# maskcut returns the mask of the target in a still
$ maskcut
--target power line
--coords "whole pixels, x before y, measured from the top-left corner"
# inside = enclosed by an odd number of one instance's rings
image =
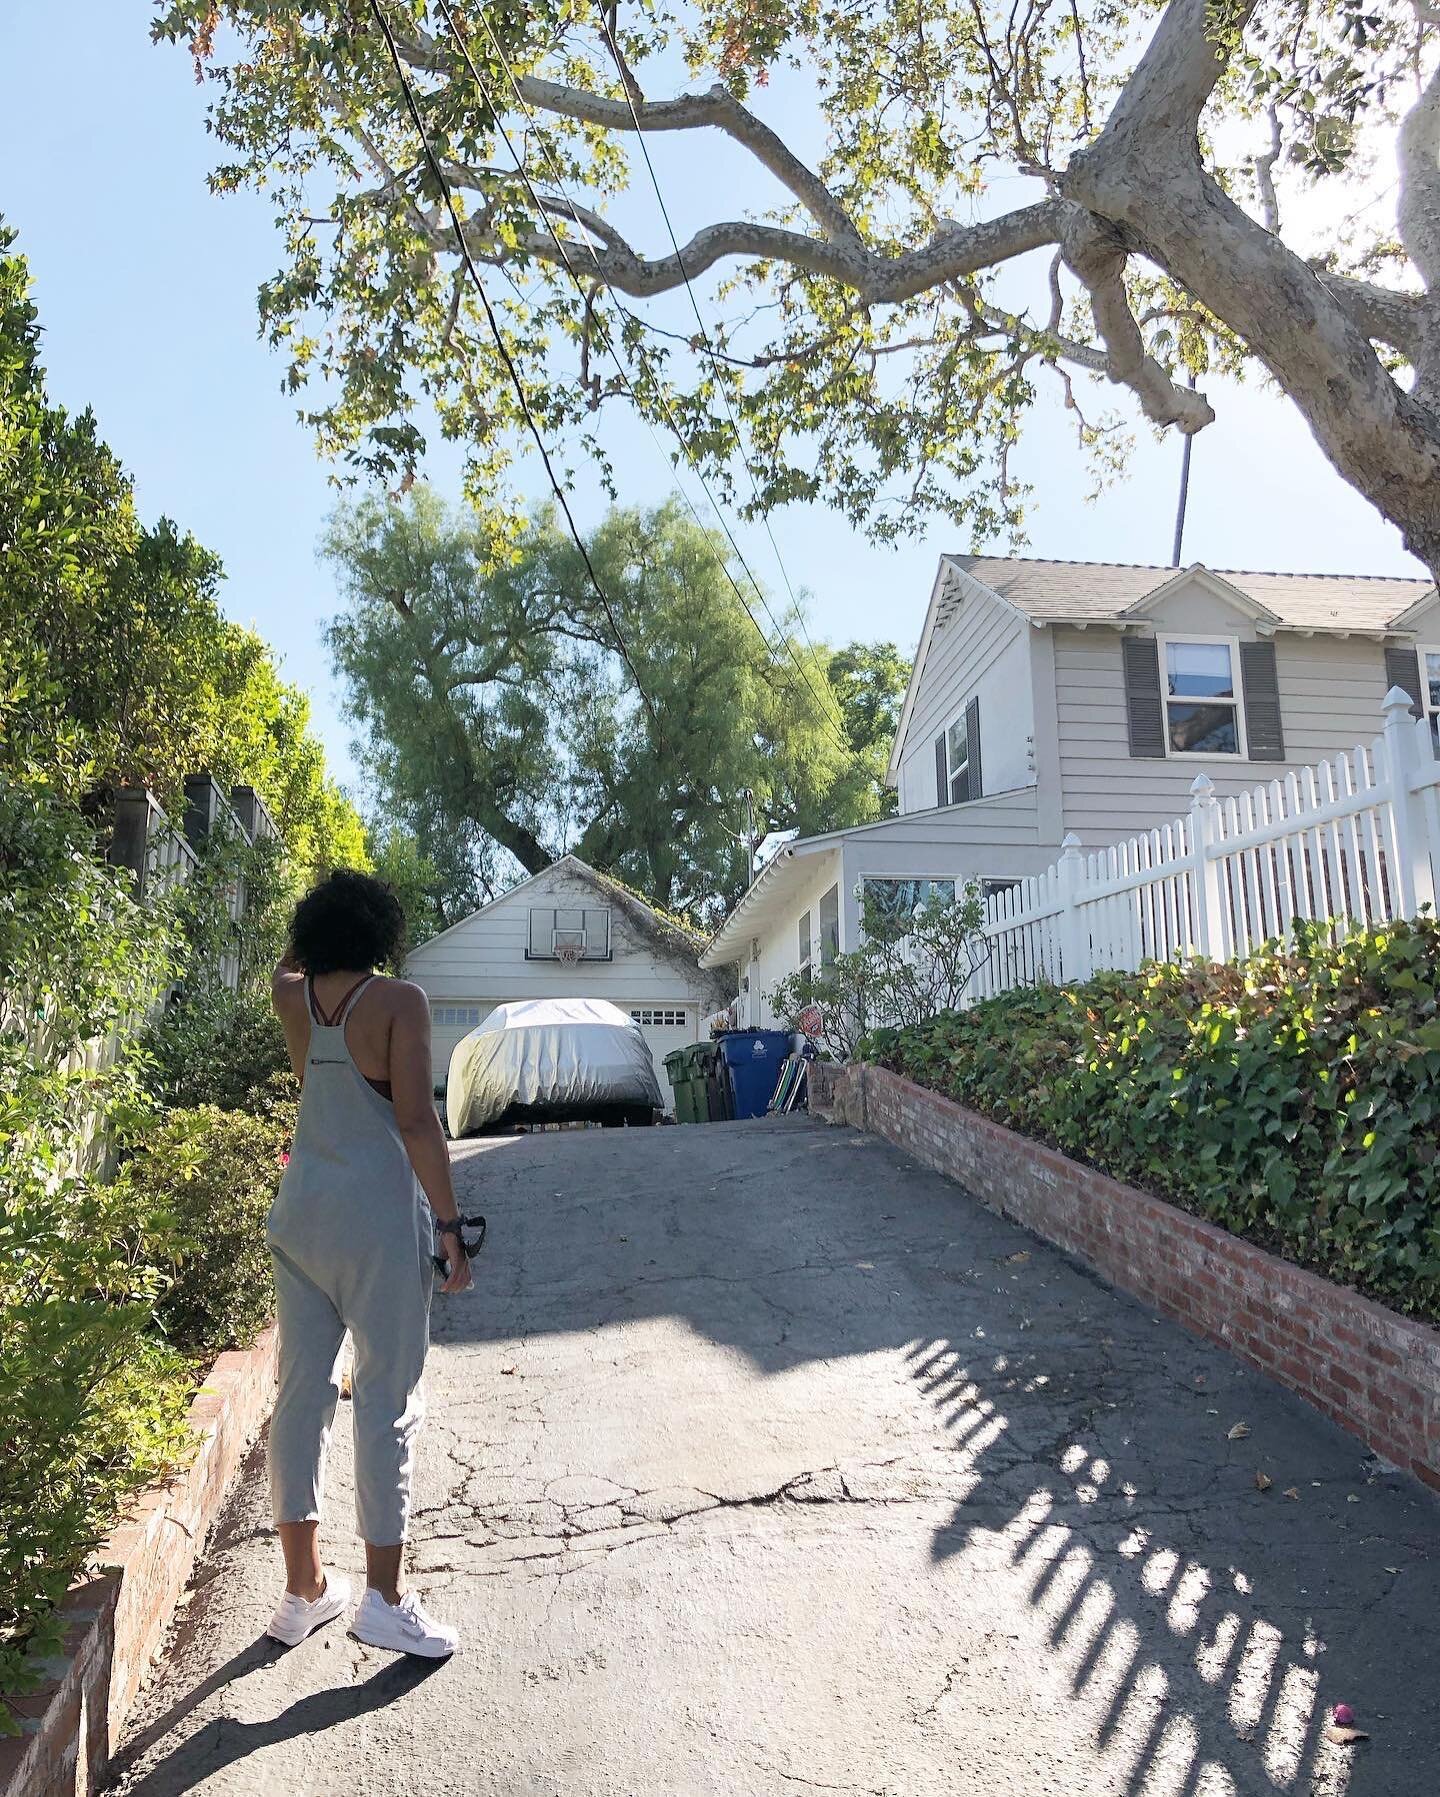
[[[434,153],[392,33],[379,0],[370,0],[371,10],[386,41],[389,54],[424,155],[442,195],[455,233],[457,248],[477,292],[498,351],[504,363],[553,492],[563,514],[590,581],[609,622],[616,644],[659,738],[660,726],[658,714],[642,683],[609,600],[601,584],[552,465],[541,433],[531,410],[521,377],[509,350],[480,275],[469,250],[450,186]]]
[[[717,357],[700,309],[647,145],[631,88],[614,33],[615,12],[601,10],[601,27],[611,52],[634,126],[638,143],[667,231],[720,397],[758,508],[760,504],[759,485],[719,368]],[[806,630],[797,599],[766,511],[761,510],[761,520],[774,553],[802,635],[812,654],[816,652]]]
[[[564,267],[579,292],[588,299],[585,286],[568,253],[567,246],[535,188],[521,154],[517,150],[484,79],[473,60],[463,34],[458,29],[447,0],[437,1],[480,95],[488,107],[537,214],[551,234]],[[777,632],[784,635],[765,597],[764,591],[745,557],[673,413],[663,388],[648,368],[642,344],[638,347],[642,366],[651,377],[657,399],[716,516],[734,554]],[[660,451],[659,441],[600,312],[592,314],[603,342],[638,413]],[[819,709],[820,716],[843,753],[851,754],[851,746],[786,638],[790,654]],[[482,10],[481,21],[522,113],[534,124],[534,117],[521,92],[488,19]],[[723,557],[715,559],[772,659],[778,655]],[[573,221],[581,225],[578,206],[565,187],[564,177],[541,132],[536,131],[539,145]],[[631,323],[637,322],[622,303],[600,262],[593,243],[586,239],[584,245],[594,262],[598,277],[621,316]],[[704,527],[700,515],[681,483],[676,485],[696,521]],[[777,658],[777,665],[789,693],[798,702],[798,694]]]

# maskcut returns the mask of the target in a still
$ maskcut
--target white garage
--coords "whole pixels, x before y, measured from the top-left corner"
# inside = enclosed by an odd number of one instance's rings
[[[708,1035],[707,1020],[728,1002],[727,982],[698,967],[702,940],[575,856],[566,856],[411,952],[404,975],[427,991],[431,1004],[435,1081],[442,1087],[453,1047],[499,1003],[513,1000],[566,997],[605,998],[629,1013],[639,1024],[651,1048],[668,1107],[672,1097],[663,1066],[664,1055]]]

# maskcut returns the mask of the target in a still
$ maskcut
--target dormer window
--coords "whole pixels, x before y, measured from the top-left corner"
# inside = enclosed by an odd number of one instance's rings
[[[1237,645],[1233,639],[1214,637],[1179,638],[1163,637],[1159,640],[1162,662],[1167,751],[1172,756],[1241,756],[1245,755]]]

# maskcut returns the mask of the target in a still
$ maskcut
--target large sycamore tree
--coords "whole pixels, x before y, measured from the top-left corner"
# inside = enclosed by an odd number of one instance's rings
[[[487,4],[482,0],[163,0],[156,34],[189,43],[212,90],[220,188],[265,184],[283,214],[289,255],[261,297],[263,318],[328,450],[403,483],[433,421],[466,446],[473,488],[491,494],[518,438],[517,402],[459,264],[456,228],[418,144],[374,9],[382,6],[543,430],[577,433],[604,463],[596,415],[619,400],[685,437],[687,456],[723,483],[737,466],[737,432],[753,470],[733,495],[750,512],[805,498],[827,501],[882,538],[941,511],[986,537],[1015,524],[1022,497],[1009,454],[1042,377],[1065,384],[1084,444],[1104,458],[1114,440],[1090,408],[1097,376],[1155,426],[1194,434],[1212,421],[1211,377],[1257,363],[1299,409],[1329,460],[1433,570],[1440,565],[1440,16],[1433,0],[1019,0],[725,0]],[[643,151],[660,134],[729,145],[751,168],[694,234],[672,244],[650,192]],[[695,282],[700,319],[676,303]]]

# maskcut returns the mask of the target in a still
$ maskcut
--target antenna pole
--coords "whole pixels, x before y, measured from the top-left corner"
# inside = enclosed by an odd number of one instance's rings
[[[1193,440],[1193,433],[1186,433],[1183,444],[1181,475],[1171,561],[1171,566],[1180,568],[1188,498]],[[1188,376],[1188,386],[1193,391],[1196,385],[1196,378],[1193,369]]]

